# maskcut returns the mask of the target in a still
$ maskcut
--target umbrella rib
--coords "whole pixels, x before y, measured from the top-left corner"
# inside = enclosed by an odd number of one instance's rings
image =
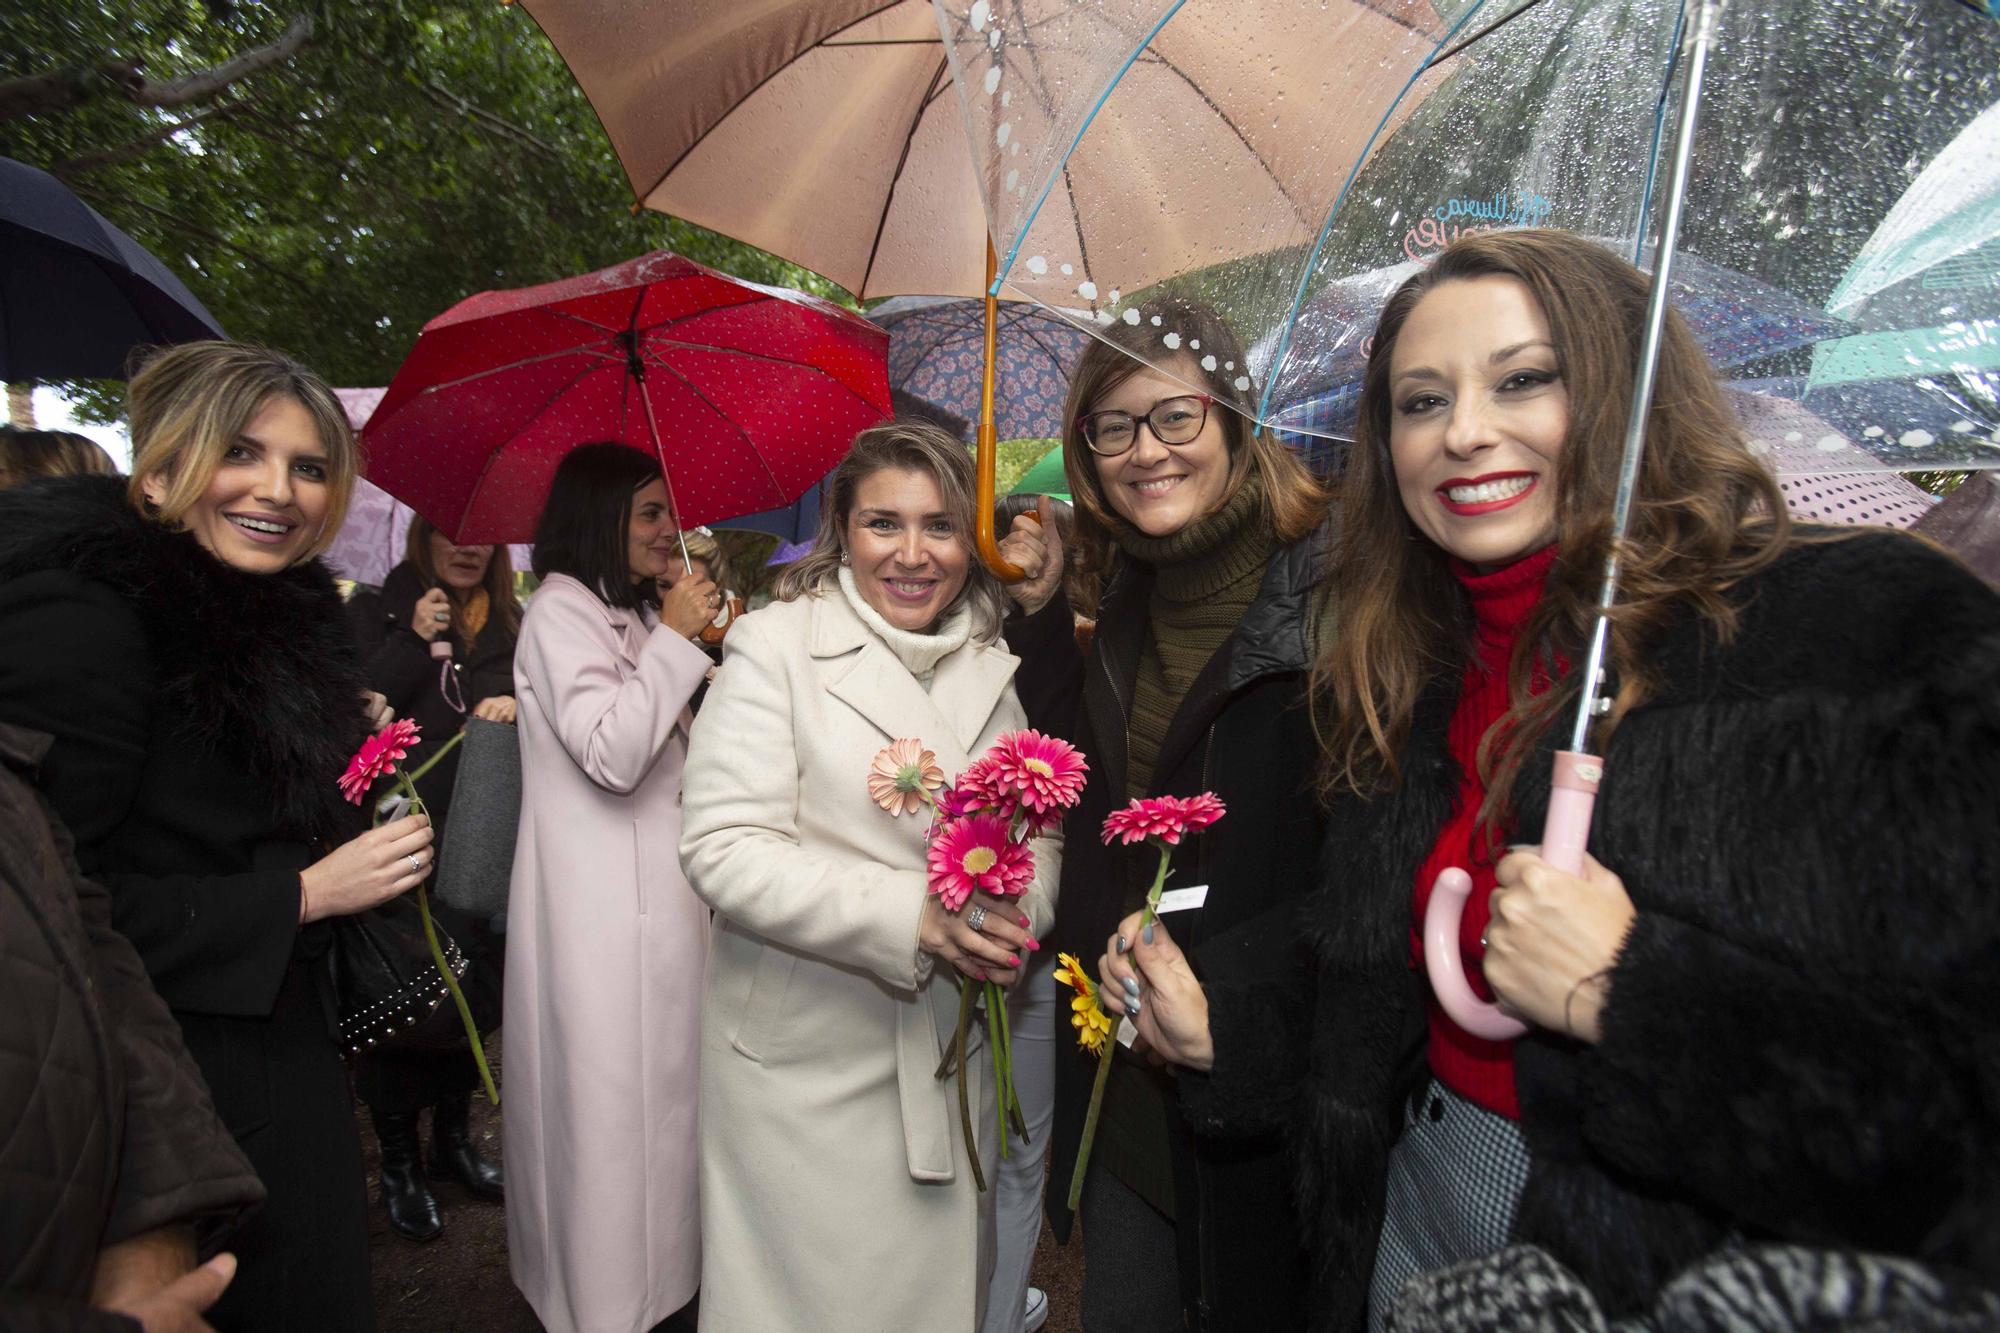
[[[855,293],[857,299],[864,299],[886,227],[887,218],[894,203],[896,188],[908,163],[915,136],[936,92],[949,69],[948,58],[941,57],[927,89],[907,127],[896,166],[880,209],[866,264],[864,268],[860,290]]]
[[[1465,50],[1544,2],[1544,0],[1527,0],[1520,7],[1498,19],[1450,49],[1433,56],[1424,67],[1425,71],[1454,57]]]
[[[412,399],[471,384],[493,375],[567,357],[581,357],[602,360],[617,360],[613,354],[591,347],[576,347],[551,352],[479,370],[457,378],[426,385],[411,395]],[[587,373],[596,367],[587,367],[582,373]]]
[[[744,446],[765,473],[772,487],[773,493],[782,499],[784,492],[768,462],[744,429],[675,367],[663,361],[658,361],[658,365],[682,383],[688,391],[708,407],[739,436]]]
[[[1157,63],[1177,76],[1231,132],[1251,158],[1271,181],[1278,191],[1294,209],[1295,215],[1302,224],[1309,224],[1310,217],[1302,203],[1292,197],[1269,164],[1237,125],[1190,75],[1173,62],[1154,53],[1151,59],[1142,63]]]
[[[619,331],[616,327],[602,324],[569,311],[544,307],[542,312],[554,317],[564,319],[583,325],[607,336],[614,336]]]
[[[545,399],[530,417],[511,433],[508,439],[490,451],[471,490],[464,512],[471,513],[484,485],[508,443],[518,438],[531,427],[585,377],[602,367],[587,365],[573,377]]]
[[[885,2],[837,28],[826,37],[816,40],[810,47],[785,61],[758,80],[696,136],[658,175],[653,182],[639,197],[642,202],[654,191],[712,134],[766,85],[816,48],[825,45],[836,36],[895,7],[903,0],[885,0]]]

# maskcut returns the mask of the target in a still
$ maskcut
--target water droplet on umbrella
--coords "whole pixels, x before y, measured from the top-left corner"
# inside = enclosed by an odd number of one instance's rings
[[[1126,323],[1134,326],[1138,325],[1140,321],[1140,314],[1137,308],[1127,308],[1123,313],[1123,318]]]
[[[1899,437],[1898,442],[1902,447],[1913,449],[1925,448],[1935,443],[1935,437],[1929,432],[1919,429],[1914,429],[1904,433]]]
[[[1202,357],[1200,364],[1204,371],[1213,372],[1216,370],[1218,364],[1217,359],[1213,354]]]
[[[1098,294],[1095,283],[1089,280],[1085,280],[1077,286],[1076,290],[1079,296],[1086,300],[1095,300]]]
[[[1016,187],[1020,174],[1017,168],[1009,171],[1004,183],[1004,188],[1009,191],[1013,191]],[[1042,269],[1035,271],[1040,272],[1046,272],[1046,264],[1044,260]]]
[[[968,16],[970,24],[975,32],[984,30],[990,14],[990,5],[989,0],[976,0],[970,9]]]
[[[1201,346],[1201,343],[1199,339],[1191,339],[1188,344],[1191,350],[1199,350]]]
[[[1181,344],[1181,336],[1176,332],[1171,331],[1164,334],[1162,340],[1165,346],[1170,349],[1178,349]]]
[[[1064,276],[1073,276],[1074,270],[1072,265],[1068,263],[1064,263],[1060,265],[1060,273]]]
[[[989,35],[988,43],[990,48],[997,51],[1001,43],[1001,35],[997,26]]]
[[[1250,385],[1250,380],[1245,376],[1239,376],[1233,382],[1235,388],[1240,392],[1249,390]]]
[[[1816,441],[1814,447],[1817,451],[1829,453],[1842,452],[1849,448],[1849,442],[1842,436],[1835,434],[1829,434],[1821,437]]]
[[[1036,255],[1029,258],[1026,262],[1026,266],[1031,273],[1038,276],[1047,273],[1048,265],[1046,259],[1040,255]]]
[[[1977,428],[1973,422],[1961,419],[1950,426],[1950,430],[1955,433],[1966,434],[1974,432]]]
[[[1157,327],[1163,323],[1163,318],[1159,315],[1153,315],[1150,320],[1151,325]]]
[[[1761,456],[1769,453],[1772,446],[1766,441],[1759,439],[1747,440],[1747,450],[1753,455]]]
[[[1790,431],[1785,434],[1784,438],[1786,442],[1793,443],[1800,442],[1803,438],[1802,432],[1797,431]]]
[[[1863,430],[1864,437],[1873,438],[1882,438],[1886,433],[1882,427],[1876,426],[1869,426]]]
[[[1003,108],[1010,107],[1012,95],[1011,90],[1001,92],[1000,99],[1000,104]]]
[[[997,90],[1002,77],[1002,69],[996,65],[988,69],[984,77],[984,90],[989,96],[994,94]]]
[[[1005,147],[1008,143],[1012,133],[1012,127],[1011,122],[1002,122],[996,132],[996,141],[999,146]]]

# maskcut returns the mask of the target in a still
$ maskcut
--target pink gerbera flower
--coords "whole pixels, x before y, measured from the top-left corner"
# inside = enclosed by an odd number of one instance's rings
[[[945,909],[958,912],[976,889],[994,896],[1016,896],[1026,892],[1034,876],[1033,856],[1026,846],[1009,840],[1007,820],[983,812],[951,820],[939,828],[928,852],[929,891],[940,897]]]
[[[1031,729],[1026,729],[1002,735],[982,763],[990,763],[990,781],[1016,796],[1020,807],[1039,816],[1075,806],[1083,789],[1087,767],[1082,754],[1066,742]]]
[[[1126,846],[1152,838],[1168,846],[1177,846],[1184,835],[1211,825],[1226,812],[1223,803],[1210,792],[1191,798],[1164,796],[1134,799],[1125,807],[1108,815],[1102,827],[1102,841],[1107,844],[1117,841]]]
[[[337,782],[347,801],[360,806],[368,789],[381,777],[396,772],[395,765],[419,742],[420,728],[413,720],[399,719],[366,740]]]

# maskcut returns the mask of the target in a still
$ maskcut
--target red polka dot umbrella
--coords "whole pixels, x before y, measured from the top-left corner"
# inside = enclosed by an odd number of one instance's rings
[[[428,322],[363,433],[368,478],[461,542],[530,541],[556,467],[569,450],[584,443],[615,440],[660,458],[682,526],[710,523],[791,503],[833,467],[857,433],[892,414],[886,375],[887,334],[858,315],[807,294],[740,281],[662,250],[601,271],[536,287],[476,294]]]

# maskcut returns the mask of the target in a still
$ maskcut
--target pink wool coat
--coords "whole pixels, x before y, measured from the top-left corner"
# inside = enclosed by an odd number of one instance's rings
[[[643,1333],[693,1297],[700,1271],[697,1159],[697,1067],[708,914],[683,879],[677,854],[689,701],[711,662],[696,646],[669,630],[653,631],[639,612],[608,607],[574,579],[556,574],[541,586],[526,612],[515,661],[524,796],[508,911],[505,1025],[504,1155],[508,1173],[507,1228],[513,1277],[550,1333]]]

